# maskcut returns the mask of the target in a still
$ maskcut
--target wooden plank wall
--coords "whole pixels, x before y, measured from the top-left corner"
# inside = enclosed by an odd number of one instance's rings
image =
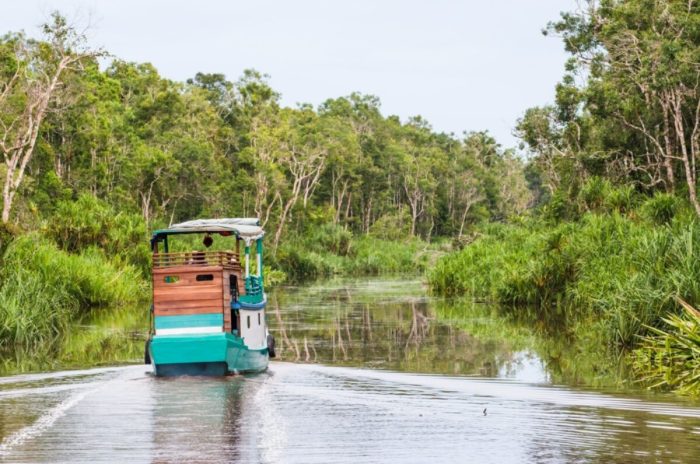
[[[207,314],[216,313],[222,313],[226,307],[224,299],[224,288],[228,287],[228,277],[224,283],[224,269],[220,266],[201,266],[194,269],[190,266],[178,266],[153,270],[153,298],[155,315]],[[212,275],[214,280],[197,281],[197,275]],[[167,280],[177,280],[168,284]]]
[[[229,270],[223,270],[223,297],[224,319],[224,332],[231,332],[232,327],[231,324],[231,309],[230,311],[231,296],[229,280],[230,272]]]

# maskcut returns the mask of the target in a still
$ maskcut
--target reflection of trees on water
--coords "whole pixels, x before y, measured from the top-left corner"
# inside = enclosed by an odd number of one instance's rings
[[[304,343],[305,359],[303,359],[307,362],[316,361],[318,356],[315,348],[312,344],[311,346],[312,351],[313,349],[313,356],[310,355],[308,340],[306,336],[304,336]]]
[[[498,308],[463,300],[427,299],[417,290],[414,282],[406,281],[404,287],[393,282],[387,292],[376,287],[347,285],[332,289],[318,285],[278,291],[269,296],[274,317],[270,320],[271,331],[276,335],[280,359],[289,361],[331,363],[411,371],[510,377],[522,372],[521,366],[542,361],[538,375],[559,383],[596,383],[599,377],[598,359],[581,353],[580,348],[565,337],[535,336],[531,327],[522,327],[516,319],[506,317]]]
[[[441,309],[422,296],[409,296],[384,299],[345,288],[329,290],[303,288],[288,293],[278,292],[270,296],[270,305],[274,313],[274,319],[271,323],[271,331],[276,335],[279,359],[288,361],[334,363],[345,365],[361,365],[413,371],[477,374],[495,376],[501,367],[513,361],[513,351],[507,344],[483,340],[472,335],[467,331],[439,321],[435,311]]]
[[[277,324],[277,332],[281,335],[281,339],[278,341],[279,345],[275,348],[280,358],[284,358],[285,349],[292,347],[294,350],[296,357],[294,358],[295,362],[299,360],[299,352],[297,344],[293,345],[288,336],[286,326],[281,315],[279,305],[279,301],[276,297],[272,299],[274,309],[275,317]]]
[[[419,347],[422,341],[426,336],[428,331],[428,317],[417,310],[415,301],[411,301],[410,305],[412,314],[411,327],[406,341],[405,350],[409,350],[409,345],[413,344],[417,347]]]
[[[372,343],[372,327],[370,313],[370,308],[368,304],[364,304],[366,305],[362,305],[362,336],[366,338],[368,342]]]
[[[345,348],[343,341],[343,335],[341,330],[341,326],[340,315],[336,313],[333,322],[332,344],[333,350],[333,361],[337,361],[337,351],[341,351],[344,361],[348,361],[348,354]]]

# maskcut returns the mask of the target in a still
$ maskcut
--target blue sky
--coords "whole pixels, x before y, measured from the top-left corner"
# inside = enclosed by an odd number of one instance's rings
[[[548,21],[557,19],[560,11],[574,10],[575,0],[503,0],[479,1],[347,0],[343,1],[299,0],[224,1],[204,0],[4,0],[0,22],[0,33],[21,30],[38,37],[38,27],[55,8],[81,25],[89,23],[91,44],[103,47],[120,59],[152,63],[169,79],[184,80],[198,72],[221,72],[233,81],[248,67],[270,74],[272,86],[282,94],[283,104],[311,103],[317,105],[327,98],[346,95],[354,91],[376,95],[381,98],[383,114],[398,114],[403,119],[420,113],[437,131],[456,132],[488,129],[504,147],[518,144],[511,133],[516,121],[528,107],[552,103],[555,85],[563,73],[565,56],[560,39],[542,36],[541,31]]]

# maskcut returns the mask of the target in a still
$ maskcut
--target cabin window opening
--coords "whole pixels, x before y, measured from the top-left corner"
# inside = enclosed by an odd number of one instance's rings
[[[258,325],[261,325],[261,315],[262,314],[258,313]]]
[[[198,282],[205,281],[212,281],[215,279],[214,278],[213,274],[200,274],[196,276],[196,281],[200,281]]]
[[[250,329],[251,325],[251,319],[249,314],[247,317],[247,328]]]
[[[164,277],[164,281],[166,284],[170,284],[178,282],[180,280],[179,276],[175,276],[166,276]]]

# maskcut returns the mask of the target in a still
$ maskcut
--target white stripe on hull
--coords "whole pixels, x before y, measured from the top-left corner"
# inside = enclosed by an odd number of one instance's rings
[[[156,329],[156,335],[174,335],[195,334],[222,333],[222,327],[218,326],[209,326],[207,327],[196,327],[176,328],[160,329]]]

